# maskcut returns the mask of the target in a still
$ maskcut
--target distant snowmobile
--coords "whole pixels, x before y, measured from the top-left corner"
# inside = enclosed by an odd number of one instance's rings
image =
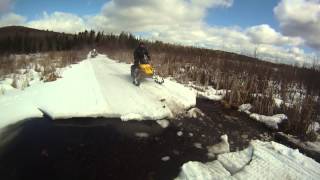
[[[136,65],[132,65],[131,68],[131,76],[133,79],[133,83],[137,86],[139,86],[141,81],[146,78],[152,78],[155,82],[159,84],[163,84],[164,83],[164,79],[155,73],[155,71],[151,64],[147,63],[142,63],[144,64],[139,64],[137,68]],[[145,62],[148,62],[146,59]],[[147,58],[146,56],[145,58]]]
[[[99,53],[95,50],[97,49],[92,49],[94,50],[90,51],[90,58],[95,58],[98,54]]]

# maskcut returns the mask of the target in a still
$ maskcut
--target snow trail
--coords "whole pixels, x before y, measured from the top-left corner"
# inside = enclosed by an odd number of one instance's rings
[[[55,81],[46,83],[40,82],[33,84],[24,90],[13,90],[0,97],[0,128],[28,118],[42,117],[42,111],[54,119],[63,119],[75,117],[105,117],[120,118],[123,120],[158,120],[172,117],[176,114],[196,105],[196,94],[188,88],[180,84],[166,79],[164,84],[160,85],[156,83],[151,79],[147,79],[138,87],[132,84],[132,80],[130,76],[130,64],[119,63],[108,58],[104,55],[99,55],[98,57],[84,60],[78,64],[63,69],[62,77]]]

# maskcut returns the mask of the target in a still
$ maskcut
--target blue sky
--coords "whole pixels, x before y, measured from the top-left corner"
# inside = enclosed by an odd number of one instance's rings
[[[47,13],[51,13],[57,11],[73,13],[79,15],[85,15],[98,13],[103,5],[106,1],[107,0],[16,0],[16,1],[13,8],[16,13],[23,15],[27,17],[31,20],[35,19],[42,15],[42,14],[45,10]]]
[[[188,45],[202,46],[208,48],[224,50],[250,55],[258,46],[260,58],[282,60],[283,62],[292,61],[300,63],[310,61],[310,57],[319,56],[320,48],[320,6],[320,0],[0,0],[0,26],[19,25],[40,29],[71,33],[76,33],[87,29],[107,32],[118,33],[122,31],[130,32],[148,39]]]
[[[210,25],[229,26],[233,26],[237,25],[243,27],[248,27],[253,26],[259,24],[268,24],[274,28],[278,30],[278,23],[273,14],[273,9],[279,2],[279,0],[236,0],[230,8],[224,8],[210,9],[206,20]]]
[[[213,8],[208,10],[208,14],[205,20],[209,25],[222,26],[233,26],[248,27],[259,24],[268,24],[274,28],[278,30],[278,23],[275,18],[273,14],[273,9],[279,2],[279,0],[264,0],[260,1],[254,0],[235,0],[233,4],[230,8]],[[57,11],[73,13],[79,15],[89,15],[98,13],[101,9],[103,5],[108,1],[104,0],[39,0],[16,0],[14,7],[14,11],[19,14],[26,16],[29,20],[33,20],[39,18],[45,10],[49,14]]]

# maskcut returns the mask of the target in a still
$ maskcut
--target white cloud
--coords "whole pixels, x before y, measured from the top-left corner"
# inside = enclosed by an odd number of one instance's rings
[[[6,12],[10,10],[12,2],[12,0],[0,0],[0,13]]]
[[[194,45],[202,47],[217,49],[240,53],[249,55],[253,55],[254,50],[258,47],[258,54],[260,58],[272,60],[279,59],[286,63],[291,62],[300,62],[305,59],[306,54],[299,46],[303,44],[303,40],[301,38],[286,36],[281,33],[276,31],[268,25],[264,24],[243,29],[239,27],[221,27],[211,26],[206,23],[205,19],[208,9],[217,8],[227,8],[233,5],[233,0],[151,0],[147,1],[143,0],[111,0],[104,5],[99,13],[95,15],[81,17],[74,14],[61,12],[55,12],[51,14],[45,13],[38,19],[24,23],[27,26],[40,29],[47,29],[60,32],[68,32],[70,33],[82,31],[89,29],[101,30],[105,32],[118,32],[125,31],[139,34],[145,38],[162,41],[187,45]],[[19,24],[26,22],[21,15]]]
[[[87,27],[85,21],[80,17],[74,14],[61,12],[55,12],[51,14],[46,14],[48,13],[44,12],[42,17],[41,18],[36,20],[30,21],[26,24],[29,27],[45,30],[54,30],[52,31],[71,33],[83,31],[87,29]]]
[[[275,57],[282,58],[293,61],[297,60],[301,60],[300,56],[291,56],[292,52],[287,48],[281,46],[288,46],[295,47],[304,44],[301,38],[285,36],[275,30],[268,25],[264,24],[242,29],[238,27],[220,27],[210,26],[206,24],[204,19],[206,15],[208,8],[225,7],[230,7],[234,1],[226,0],[163,0],[165,1],[151,0],[146,2],[142,0],[112,0],[104,5],[100,14],[93,17],[88,17],[89,26],[100,30],[117,32],[121,31],[125,31],[142,34],[148,38],[168,42],[205,47],[230,51],[252,55],[257,45],[266,51],[260,51],[261,58],[275,59]]]
[[[277,32],[267,24],[263,24],[261,25],[249,27],[246,32],[247,34],[251,39],[253,43],[260,44],[264,44],[283,45],[292,45],[296,46],[302,44],[303,42],[302,38],[292,37],[283,36],[281,33]]]
[[[204,22],[202,21],[206,14],[207,8],[220,7],[228,7],[232,5],[232,0],[161,0],[163,1],[155,0],[146,1],[142,0],[112,0],[105,4],[100,14],[94,17],[93,18],[97,25],[96,29],[105,29],[113,31],[128,31],[132,32],[165,30],[174,26],[200,26],[198,25]]]
[[[281,29],[285,35],[292,36],[298,36],[304,39],[309,46],[314,48],[320,51],[320,0],[283,0],[274,8],[274,12],[278,20],[279,20]]]
[[[233,0],[191,0],[192,4],[196,6],[205,7],[231,7],[233,4]]]
[[[26,22],[26,18],[20,15],[13,13],[10,13],[6,14],[2,15],[4,16],[0,16],[0,27],[5,26],[18,25],[22,25]]]

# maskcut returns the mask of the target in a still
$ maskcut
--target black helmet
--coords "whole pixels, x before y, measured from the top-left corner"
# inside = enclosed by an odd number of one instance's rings
[[[145,44],[143,42],[139,42],[139,46],[144,46]]]

